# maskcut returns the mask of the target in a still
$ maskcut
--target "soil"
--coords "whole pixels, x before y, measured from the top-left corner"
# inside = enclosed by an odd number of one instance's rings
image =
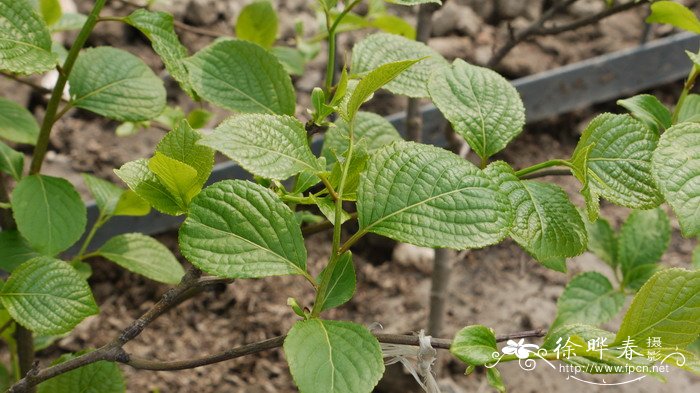
[[[294,277],[277,277],[261,280],[242,280],[197,297],[160,318],[125,348],[132,354],[147,358],[167,360],[194,358],[285,333],[297,318],[285,302],[291,295],[304,304],[312,302],[312,294],[302,280]],[[596,270],[610,276],[607,266],[589,253],[569,260],[567,274],[547,270],[534,261],[510,240],[499,245],[465,254],[455,262],[450,284],[448,309],[443,337],[450,337],[463,326],[477,323],[487,325],[502,333],[547,327],[555,316],[557,298],[570,278],[581,271]],[[328,313],[327,318],[350,320],[368,325],[379,322],[387,333],[415,332],[426,327],[431,268],[431,250],[396,248],[392,240],[376,240],[357,245],[355,262],[358,278],[357,294],[349,304]],[[149,156],[165,131],[153,128],[128,137],[115,137],[114,130],[118,124],[82,111],[73,111],[56,124],[44,172],[69,178],[86,196],[79,172],[88,172],[117,181],[111,170],[130,160]],[[159,373],[122,367],[130,392],[294,392],[295,388],[280,349],[192,370]],[[102,312],[82,322],[72,334],[38,355],[44,365],[61,353],[102,345],[154,303],[168,288],[99,260],[93,263],[94,275],[89,279]],[[598,25],[553,37],[543,37],[519,45],[497,69],[512,79],[636,45],[643,35],[643,10],[631,10],[604,21]],[[519,2],[451,0],[446,3],[470,8],[473,23],[439,21],[443,31],[428,44],[450,59],[460,57],[481,65],[508,36],[509,26],[520,28],[539,14],[532,4],[515,13],[503,4]],[[578,134],[592,117],[602,111],[620,111],[612,102],[528,126],[526,130],[500,157],[518,168],[553,158],[567,157],[573,151]],[[543,364],[527,372],[510,363],[500,369],[510,392],[574,391],[605,392],[699,392],[700,378],[687,373],[672,373],[666,385],[652,379],[615,388],[601,388],[572,380]],[[169,8],[182,21],[212,30],[228,32],[244,1],[173,0]],[[162,65],[143,38],[118,23],[101,23],[88,45],[112,45],[125,48],[143,58],[153,69],[162,70]],[[444,392],[489,392],[482,371],[467,377],[461,364],[442,354],[441,380]],[[291,41],[295,20],[302,20],[310,35],[317,23],[305,0],[277,1],[283,42]],[[678,225],[674,218],[672,242],[662,261],[664,265],[689,267],[694,241],[681,238]],[[300,92],[298,113],[302,117],[311,89],[320,83],[324,65],[320,59],[310,64],[308,74],[293,81]],[[330,233],[320,233],[307,239],[310,268],[318,270],[327,260],[330,248]],[[418,392],[410,376],[395,366],[376,390],[383,392]],[[41,97],[32,97],[30,90],[0,77],[0,87],[4,96],[26,103],[42,101]],[[379,93],[369,108],[383,115],[403,110],[406,100]],[[576,180],[567,176],[546,179],[561,185],[578,205],[582,205]],[[559,23],[593,12],[602,0],[584,1],[571,13],[560,18]],[[619,226],[629,211],[603,202],[602,215]],[[168,81],[169,101],[187,110],[195,107],[177,89],[172,81]],[[192,52],[208,44],[212,39],[189,33],[180,33],[183,42]],[[678,83],[655,91],[668,104],[680,90]],[[340,48],[348,48],[366,32],[342,35]],[[131,10],[112,0],[106,13],[123,16]],[[176,232],[157,237],[177,253]],[[649,34],[652,39],[673,32],[666,27],[654,26]],[[414,21],[413,10],[392,7],[392,11]],[[207,105],[216,114],[212,126],[228,114]],[[80,1],[78,7],[84,12],[92,2]],[[41,119],[42,105],[36,105],[35,114]]]

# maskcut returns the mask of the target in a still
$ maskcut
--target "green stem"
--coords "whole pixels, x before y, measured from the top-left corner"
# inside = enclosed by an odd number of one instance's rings
[[[40,172],[48,147],[50,135],[67,81],[80,51],[84,45],[97,22],[101,11],[105,4],[106,0],[96,0],[94,7],[87,20],[80,31],[62,67],[60,67],[61,71],[48,103],[38,139],[33,154],[32,161],[30,167],[30,174],[36,174]]]
[[[556,166],[562,166],[571,167],[571,163],[565,160],[557,159],[553,159],[519,170],[515,174],[519,179],[525,176],[538,171],[544,169]]]
[[[700,73],[700,68],[694,64],[685,82],[683,89],[673,113],[672,118],[671,124],[676,124],[678,117],[687,97],[694,86],[695,82],[697,78]]]
[[[336,43],[336,32],[339,25],[343,18],[356,6],[362,1],[360,0],[354,0],[346,6],[343,10],[337,17],[332,24],[330,23],[331,19],[331,13],[327,10],[325,11],[327,32],[328,32],[327,38],[328,46],[328,59],[325,78],[324,91],[329,99],[331,95],[330,93],[334,83],[335,71]]]
[[[86,258],[85,253],[87,249],[95,235],[98,229],[104,225],[108,221],[110,217],[105,217],[101,213],[93,225],[90,231],[84,241],[78,253],[75,258],[77,260],[81,260]]]

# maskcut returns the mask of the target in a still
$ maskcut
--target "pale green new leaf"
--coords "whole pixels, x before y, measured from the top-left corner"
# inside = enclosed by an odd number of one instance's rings
[[[121,196],[113,213],[116,216],[144,216],[150,213],[151,207],[149,203],[138,195],[133,191],[129,189],[124,191]]]
[[[70,92],[73,105],[99,114],[114,120],[138,122],[152,119],[161,114],[166,104],[166,93],[162,80],[139,58],[123,50],[110,47],[99,47],[85,50],[79,56],[69,77]]]
[[[439,69],[431,76],[428,87],[433,102],[451,123],[455,131],[465,139],[473,149],[483,160],[500,151],[521,132],[525,123],[525,110],[521,99],[515,88],[504,78],[492,70],[472,65],[457,58],[451,66]]]
[[[653,153],[653,170],[654,178],[666,199],[673,209],[680,223],[681,229],[684,236],[692,236],[700,234],[700,181],[700,123],[681,123],[670,128],[662,136],[658,147]]]
[[[201,187],[198,183],[198,173],[194,168],[186,164],[157,151],[153,157],[148,162],[148,167],[157,177],[175,199],[183,210],[186,210],[188,205],[201,189]]]
[[[0,141],[0,171],[8,174],[18,181],[20,180],[24,166],[24,154],[16,151]]]
[[[295,111],[295,94],[289,75],[273,54],[256,44],[240,40],[220,40],[200,51],[185,61],[194,89],[200,96],[216,105],[235,111],[244,112],[293,115]]]
[[[403,140],[399,133],[391,123],[383,117],[374,113],[361,111],[356,114],[354,129],[354,137],[357,144],[364,140],[367,153],[371,154],[377,150],[395,141],[399,141]],[[344,119],[339,119],[336,123],[336,127],[331,127],[326,133],[323,143],[322,155],[326,158],[327,163],[332,163],[336,161],[335,157],[346,152],[349,146],[349,124]]]
[[[419,59],[403,60],[384,64],[374,69],[368,73],[361,79],[352,92],[347,104],[345,116],[346,120],[350,120],[354,118],[360,107],[367,100],[378,90],[396,78],[406,70],[423,59]]]
[[[14,217],[19,231],[22,235],[34,249],[45,255],[52,256],[70,247],[81,237],[85,229],[87,218],[86,208],[79,195],[71,184],[64,179],[40,175],[32,175],[24,178],[17,184],[12,194],[12,204]]]
[[[330,197],[318,197],[312,196],[313,199],[321,212],[330,222],[335,223],[336,212],[335,207],[336,209],[335,201]],[[345,222],[351,218],[349,214],[345,210],[341,210],[341,223]]]
[[[450,352],[456,357],[466,364],[473,366],[478,366],[492,363],[496,359],[492,356],[494,352],[498,352],[495,334],[493,330],[485,326],[479,325],[472,325],[463,328],[456,334],[450,348]]]
[[[255,175],[271,179],[284,180],[304,170],[317,171],[324,170],[318,165],[318,161],[310,150],[304,125],[295,118],[288,116],[257,114],[243,114],[229,118],[217,127],[213,133],[205,137],[200,141],[201,145],[208,146],[221,152],[240,164],[244,168]]]
[[[670,24],[676,27],[692,32],[700,34],[700,22],[693,12],[685,6],[674,1],[658,1],[651,4],[651,13],[646,20],[647,23],[653,23]]]
[[[254,278],[277,275],[299,274],[306,275],[306,252],[301,231],[294,218],[294,213],[270,190],[248,181],[226,180],[207,187],[190,204],[188,217],[180,229],[179,238],[181,252],[191,263],[208,273],[222,277],[235,278]]]
[[[52,25],[60,19],[62,15],[62,10],[61,5],[59,0],[39,0],[39,9],[41,14],[47,25]]]
[[[490,165],[485,172],[492,179],[498,183],[502,192],[508,196],[514,215],[514,221],[509,233],[512,238],[539,261],[544,261],[575,256],[585,252],[587,241],[587,231],[578,211],[561,188],[555,185],[541,182],[526,180],[519,180],[508,164],[499,161]]]
[[[631,208],[646,209],[658,206],[663,199],[651,176],[651,160],[652,154],[658,143],[658,134],[629,115],[615,115],[607,113],[598,116],[589,123],[580,139],[571,161],[577,161],[580,155],[587,153],[587,179],[590,195],[588,204],[594,204],[599,196],[619,205]],[[591,216],[591,207],[588,214]]]
[[[406,38],[399,35],[384,33],[377,33],[368,36],[353,47],[351,71],[356,74],[368,72],[384,64],[397,61],[421,58],[425,59],[407,69],[390,82],[386,84],[385,88],[393,93],[405,95],[412,97],[429,97],[428,84],[431,73],[442,67],[448,67],[449,63],[440,55],[423,43]]]
[[[104,216],[109,216],[113,215],[124,191],[123,189],[110,182],[88,174],[82,174],[83,180],[94,199],[99,209],[100,213]]]
[[[362,142],[355,145],[350,163],[349,168],[345,175],[345,181],[343,191],[341,196],[343,200],[349,200],[353,201],[357,200],[357,190],[359,186],[360,178],[366,167],[370,157],[367,153],[363,143]],[[343,175],[343,168],[346,158],[342,158],[341,162],[336,162],[333,166],[329,177],[329,181],[339,192],[339,188]]]
[[[167,247],[151,237],[138,233],[129,233],[113,237],[98,250],[97,254],[116,263],[126,269],[154,280],[169,284],[177,284],[184,274],[184,269]]]
[[[348,251],[341,255],[334,266],[329,283],[324,292],[318,295],[318,301],[323,305],[320,309],[321,312],[344,304],[351,299],[355,292],[356,288],[356,276],[352,258],[352,253]],[[328,272],[328,265],[319,275],[318,282],[323,282],[324,277]]]
[[[619,232],[617,250],[617,259],[622,271],[624,285],[637,289],[654,273],[655,266],[668,247],[671,236],[671,228],[669,220],[665,212],[660,208],[650,210],[640,211],[633,211],[622,226]]]
[[[31,74],[45,72],[55,67],[57,63],[57,57],[51,50],[51,37],[46,24],[27,0],[0,0],[0,70],[21,74]]]
[[[617,237],[609,222],[603,218],[599,218],[594,222],[590,223],[587,219],[583,219],[588,232],[588,242],[587,246],[589,250],[609,265],[614,268],[618,265],[617,254]]]
[[[244,7],[239,15],[235,26],[236,36],[240,39],[252,42],[269,49],[274,43],[277,37],[278,23],[277,15],[269,0],[256,0]]]
[[[656,96],[645,94],[641,94],[629,98],[617,101],[617,104],[628,110],[633,116],[642,121],[650,128],[658,132],[671,126],[672,116],[670,111],[660,102]]]
[[[198,144],[202,137],[200,133],[192,128],[187,121],[183,120],[176,125],[174,129],[166,134],[156,147],[156,151],[180,162],[186,164],[196,170],[197,174],[197,183],[200,188],[204,186],[212,171],[214,163],[214,151],[208,147]]]
[[[120,178],[140,197],[157,210],[163,213],[171,215],[180,215],[187,211],[181,206],[183,202],[171,194],[167,188],[149,168],[148,161],[144,159],[128,162],[114,172]]]
[[[33,258],[40,256],[40,254],[33,250],[26,240],[22,238],[17,230],[8,230],[0,231],[0,269],[11,273],[16,267]]]
[[[700,333],[700,270],[691,271],[673,268],[663,270],[652,276],[638,292],[624,318],[616,337],[615,342],[619,343],[629,337],[639,343],[643,342],[650,337],[659,337],[665,347],[677,347],[682,348],[695,341]]]
[[[190,82],[187,70],[184,64],[183,60],[189,56],[188,50],[182,44],[175,32],[173,18],[171,14],[164,12],[154,12],[143,9],[138,9],[125,18],[125,22],[140,30],[151,42],[153,49],[160,57],[169,73],[180,85],[185,92],[191,97],[196,98],[196,95]]]
[[[57,376],[46,381],[38,385],[38,393],[123,393],[127,390],[124,378],[117,363],[105,361],[101,361],[89,364]],[[76,354],[67,354],[60,357],[54,364],[59,364],[74,358],[82,353]]]
[[[357,205],[360,230],[364,232],[373,232],[397,240],[421,246],[461,249],[482,247],[496,243],[505,237],[512,222],[512,214],[509,200],[486,175],[472,164],[452,153],[436,147],[408,142],[396,142],[375,153],[370,160],[366,170],[360,180]]]
[[[557,303],[557,316],[549,330],[554,330],[558,327],[563,325],[583,323],[597,325],[608,321],[618,314],[624,304],[625,296],[621,291],[615,290],[609,280],[599,272],[585,272],[574,277],[567,285]]]
[[[35,145],[39,134],[39,126],[33,115],[26,109],[13,101],[0,97],[0,137],[14,142]]]
[[[292,376],[301,393],[339,393],[343,392],[362,393],[371,393],[384,372],[381,349],[377,340],[364,326],[350,322],[321,320],[314,318],[296,322],[285,339],[284,350]]]
[[[87,282],[66,262],[43,256],[31,260],[16,268],[0,292],[0,299],[15,321],[37,334],[46,335],[67,333],[86,317],[97,314],[99,310],[95,302]]]

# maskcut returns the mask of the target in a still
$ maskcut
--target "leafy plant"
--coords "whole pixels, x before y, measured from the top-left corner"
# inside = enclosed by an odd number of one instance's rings
[[[668,244],[670,223],[658,206],[666,200],[674,210],[686,237],[699,235],[700,153],[697,97],[689,93],[700,66],[696,62],[673,114],[649,96],[637,96],[620,103],[633,114],[601,114],[588,124],[572,156],[548,161],[517,170],[504,161],[490,161],[523,131],[525,110],[517,91],[496,72],[457,60],[451,64],[426,46],[401,35],[371,34],[353,48],[352,62],[335,82],[335,38],[360,2],[318,1],[326,22],[328,69],[324,85],[314,90],[307,124],[296,118],[296,96],[289,74],[294,68],[276,49],[276,18],[269,2],[253,2],[241,13],[236,28],[238,39],[224,38],[191,55],[179,42],[171,15],[140,9],[125,17],[99,17],[106,0],[97,0],[61,65],[52,47],[49,27],[64,20],[53,4],[41,2],[39,12],[26,0],[0,0],[0,70],[17,74],[35,74],[58,68],[59,76],[40,127],[27,110],[6,100],[0,101],[0,137],[12,142],[35,144],[29,173],[23,173],[23,154],[0,142],[0,170],[16,180],[10,199],[2,204],[1,267],[11,274],[0,290],[3,317],[16,335],[3,335],[17,360],[11,392],[80,390],[97,377],[108,392],[124,391],[124,380],[114,362],[142,369],[169,370],[189,368],[282,346],[294,381],[302,392],[370,392],[384,373],[382,343],[419,345],[416,337],[375,334],[360,323],[323,319],[323,313],[346,303],[355,293],[356,280],[352,248],[365,234],[373,233],[420,246],[466,249],[486,247],[510,237],[545,267],[566,272],[566,259],[591,249],[610,265],[619,277],[620,291],[599,273],[584,273],[571,281],[559,301],[559,313],[541,348],[554,351],[563,337],[579,344],[600,336],[609,339],[614,351],[605,357],[590,349],[560,360],[573,364],[635,365],[638,360],[617,357],[625,340],[663,339],[660,351],[676,357],[700,335],[700,271],[657,268],[656,263]],[[315,293],[314,299],[289,299],[288,304],[300,318],[287,334],[204,358],[163,363],[135,357],[122,348],[162,313],[209,286],[246,278],[261,278],[277,275],[300,275]],[[136,127],[155,120],[172,126],[150,158],[131,161],[115,171],[129,189],[86,175],[84,179],[99,208],[99,217],[88,230],[84,204],[69,181],[40,174],[54,122],[75,107]],[[82,319],[99,312],[85,278],[91,273],[85,262],[98,255],[147,278],[175,285],[155,306],[104,347],[59,358],[54,366],[31,370],[32,345],[71,331]],[[441,148],[404,141],[389,123],[361,108],[381,88],[406,96],[430,98],[480,158],[480,168]],[[236,113],[205,135],[197,131],[206,115],[167,110],[164,83],[138,57],[112,47],[82,49],[97,22],[125,22],[145,34],[171,75],[194,101],[205,101]],[[99,247],[90,244],[96,232],[116,215],[147,215],[151,207],[165,214],[186,217],[179,231],[179,251],[195,267],[186,272],[168,249],[154,239],[138,233],[118,235]],[[467,326],[451,341],[451,352],[469,367],[488,366],[487,381],[501,391],[504,385],[493,363],[499,337],[487,326]],[[304,239],[308,207],[317,209],[327,218],[321,225],[333,229],[332,253],[324,267],[308,266]],[[534,179],[553,166],[566,167],[580,182],[587,209],[583,217],[561,187]],[[243,166],[256,180],[224,180],[207,186],[216,150]],[[599,198],[635,210],[617,234],[599,216]],[[627,289],[639,289],[616,334],[596,327],[621,311]],[[499,362],[534,358],[537,354],[509,344]],[[319,130],[327,131],[321,157],[311,152],[309,135]],[[357,217],[358,230],[344,240],[342,223]],[[698,359],[690,352],[682,352],[688,361],[681,366],[697,373]],[[365,26],[376,26],[380,14],[375,3]],[[77,254],[70,256],[64,252],[82,239]],[[652,20],[660,18],[660,2],[654,5]],[[69,83],[70,99],[62,105],[63,91]],[[410,6],[431,1],[394,1]]]

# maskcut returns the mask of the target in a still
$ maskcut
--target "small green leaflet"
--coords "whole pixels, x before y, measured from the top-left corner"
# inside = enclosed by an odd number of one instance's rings
[[[99,47],[84,50],[79,56],[69,77],[71,100],[72,105],[94,112],[114,120],[135,122],[149,120],[158,116],[166,106],[166,92],[163,83],[145,63],[137,57],[123,50],[110,47]]]
[[[214,163],[214,151],[206,146],[203,146],[199,143],[202,138],[201,134],[197,131],[193,129],[187,121],[181,120],[172,131],[166,134],[157,146],[156,151],[181,162],[195,169],[197,173],[197,183],[200,188],[204,186],[212,171]]]
[[[584,218],[583,221],[586,225],[588,236],[588,241],[587,246],[589,250],[609,265],[614,268],[618,265],[617,256],[617,237],[609,222],[603,218],[599,217],[597,220],[591,223],[588,219]]]
[[[17,230],[4,230],[0,232],[0,269],[11,273],[16,267],[33,258],[40,256],[40,254],[33,250],[26,240],[22,238]]]
[[[574,277],[567,285],[557,304],[557,316],[549,330],[555,330],[560,326],[581,323],[596,325],[609,321],[622,309],[625,299],[624,293],[613,288],[609,280],[599,272],[585,272]]]
[[[26,109],[13,101],[0,97],[0,137],[14,142],[34,145],[39,135],[39,126],[33,115]]]
[[[250,42],[239,40],[219,40],[185,60],[195,91],[203,98],[218,106],[235,111],[250,113],[260,113],[293,115],[295,111],[295,94],[290,77],[274,55],[258,45]]]
[[[682,348],[696,340],[700,332],[700,271],[696,270],[692,271],[674,268],[660,271],[651,277],[638,292],[625,316],[614,342],[619,343],[628,338],[634,339],[637,343],[641,343],[650,337],[659,337],[664,347],[677,347]]]
[[[452,66],[439,69],[431,75],[428,87],[433,102],[451,123],[455,131],[465,139],[473,149],[483,160],[500,151],[521,132],[525,123],[525,110],[519,94],[507,80],[492,70],[472,65],[458,59],[453,62]]]
[[[654,178],[666,199],[673,209],[679,221],[683,235],[688,237],[700,234],[700,174],[700,123],[681,123],[669,128],[662,136],[658,146],[653,155],[653,170]]]
[[[303,124],[293,117],[287,116],[256,114],[244,114],[231,117],[218,126],[213,133],[203,138],[200,144],[218,150],[237,162],[244,168],[255,175],[271,179],[284,180],[305,170],[318,172],[324,169],[319,166],[318,161],[311,151]]]
[[[124,216],[142,216],[150,213],[150,205],[130,190],[124,190],[108,181],[87,174],[83,174],[83,179],[95,201],[102,215],[106,217],[123,215]]]
[[[19,182],[13,191],[12,196],[14,217],[17,223],[18,230],[34,249],[45,255],[52,256],[68,248],[80,239],[85,229],[87,218],[86,208],[79,195],[71,184],[64,179],[40,175],[32,175],[24,178]]]
[[[16,321],[37,334],[46,335],[67,333],[86,317],[97,314],[99,310],[94,300],[89,286],[68,263],[48,257],[37,257],[23,264],[16,269],[7,281],[0,292],[0,299],[5,307]]]
[[[685,101],[678,114],[678,118],[677,123],[688,122],[700,122],[700,95],[696,94],[690,94],[686,97]]]
[[[495,334],[493,330],[485,326],[479,325],[471,325],[460,330],[454,337],[450,350],[452,354],[466,364],[472,366],[478,366],[488,364],[495,361],[494,357],[492,356],[494,352],[498,352]]]
[[[657,264],[668,247],[671,236],[671,228],[669,220],[665,212],[660,208],[650,210],[640,211],[633,211],[621,228],[618,236],[617,259],[623,274],[623,285],[636,289],[640,288],[654,272]]]
[[[51,37],[46,24],[27,0],[0,0],[0,70],[26,75],[45,72],[57,66],[57,57],[51,50]]]
[[[0,141],[0,171],[8,174],[18,181],[21,179],[24,166],[24,154],[16,151]]]
[[[327,287],[323,288],[324,292],[318,294],[317,299],[322,305],[320,309],[321,312],[344,304],[351,299],[355,292],[356,286],[356,276],[352,258],[352,254],[348,251],[340,256],[335,264]],[[319,275],[318,282],[324,282],[324,275],[329,274],[327,266]]]
[[[651,15],[647,17],[646,22],[649,23],[653,23],[670,24],[681,29],[700,34],[700,22],[691,10],[683,5],[673,1],[659,1],[651,4]]]
[[[461,249],[482,247],[496,243],[505,237],[512,222],[512,212],[508,199],[485,174],[473,165],[450,152],[436,147],[408,142],[396,142],[374,153],[359,183],[357,206],[360,231],[376,233],[397,240],[421,246]]]
[[[424,44],[395,34],[377,33],[368,36],[353,47],[351,68],[353,73],[358,74],[368,72],[384,64],[391,62],[421,58],[425,59],[409,68],[390,82],[386,84],[385,88],[393,93],[406,95],[412,97],[429,97],[428,83],[431,73],[442,67],[448,67],[449,63],[435,51]]]
[[[646,124],[650,128],[659,133],[663,130],[671,127],[672,116],[670,111],[660,102],[656,96],[646,94],[642,94],[622,100],[618,100],[617,104],[628,110],[632,115]]]
[[[152,171],[148,168],[148,160],[142,159],[134,161],[128,162],[118,169],[114,171],[116,175],[126,183],[131,190],[157,210],[163,213],[171,215],[180,215],[186,213],[186,208],[182,206],[182,201],[172,195],[166,187]]]
[[[296,322],[285,339],[284,350],[293,378],[301,393],[338,393],[342,392],[363,393],[371,393],[384,372],[381,349],[377,340],[364,326],[349,322],[313,319]]]
[[[244,7],[239,15],[235,26],[236,36],[240,39],[255,43],[265,48],[271,48],[277,38],[278,22],[277,15],[270,1],[271,0],[256,0]]]
[[[329,222],[335,223],[335,207],[336,209],[335,201],[330,197],[319,197],[311,196],[314,201],[323,215],[327,218]],[[343,209],[341,212],[341,223],[343,223],[350,219],[350,215]]]
[[[47,25],[53,25],[61,18],[62,14],[61,4],[60,4],[59,0],[39,0],[39,10],[41,14]]]
[[[383,117],[375,113],[359,111],[356,116],[354,127],[354,137],[357,144],[364,140],[367,152],[370,154],[383,147],[395,141],[399,141],[403,140],[399,133],[391,123]],[[336,155],[344,154],[347,150],[349,146],[349,125],[347,121],[340,119],[336,122],[336,127],[331,127],[326,133],[323,143],[322,155],[326,158],[327,163],[332,163],[336,161]]]
[[[124,393],[126,389],[125,381],[118,364],[114,362],[100,361],[83,366],[50,379],[38,385],[38,393]],[[76,354],[67,354],[60,357],[54,364],[60,364],[66,361],[70,360],[83,353]]]
[[[307,276],[306,269],[306,251],[301,231],[294,218],[294,213],[270,190],[248,181],[226,180],[212,185],[203,190],[191,203],[187,218],[179,231],[179,241],[182,254],[194,265],[207,272],[220,277],[235,278],[256,278],[277,275],[299,274]]]
[[[184,274],[184,269],[167,247],[150,237],[139,233],[131,233],[116,236],[112,238],[99,249],[96,253],[135,273],[139,274],[154,280],[168,284],[177,284]]]
[[[185,209],[192,199],[200,191],[201,187],[197,182],[197,171],[192,167],[184,163],[170,157],[160,152],[156,151],[154,156],[148,162],[149,168],[177,201],[181,208]]]

